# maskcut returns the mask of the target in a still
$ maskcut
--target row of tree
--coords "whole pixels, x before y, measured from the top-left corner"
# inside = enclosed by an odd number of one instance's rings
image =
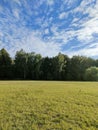
[[[49,57],[43,57],[39,54],[35,54],[34,52],[30,53],[27,53],[24,51],[23,50],[17,51],[14,59],[12,59],[7,51],[4,48],[0,50],[0,79],[12,79],[37,80],[66,80],[81,81],[88,80],[97,81],[98,79],[98,60],[82,56],[74,56],[71,58],[70,58],[66,55],[60,53],[56,56],[51,58]]]

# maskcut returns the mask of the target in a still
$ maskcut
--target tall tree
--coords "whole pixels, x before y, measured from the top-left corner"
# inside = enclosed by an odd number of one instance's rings
[[[25,51],[24,52],[22,48],[21,50],[16,52],[15,59],[15,66],[16,74],[16,78],[25,79],[26,79],[27,73],[27,68],[28,56],[26,52]]]
[[[39,54],[35,54],[34,52],[28,53],[22,50],[16,52],[15,59],[11,59],[9,54],[4,48],[0,50],[0,79],[17,79],[15,78],[22,79],[32,79],[36,80],[40,79],[45,80],[76,80],[81,81],[85,80],[85,72],[86,70],[88,75],[88,71],[87,69],[94,66],[98,67],[98,60],[94,60],[94,59],[83,56],[74,56],[71,58],[70,58],[66,55],[60,53],[56,56],[51,58],[47,57],[43,57]],[[91,70],[90,68],[89,73]],[[92,73],[93,75],[95,74],[93,73]],[[94,70],[93,72],[95,72]]]
[[[65,55],[60,53],[55,57],[53,59],[54,64],[53,62],[54,66],[54,70],[53,73],[54,71],[54,76],[56,80],[64,80],[67,78],[65,78],[67,73],[65,75],[65,72],[67,72],[67,68],[66,69],[68,61],[68,57]]]
[[[95,64],[95,60],[94,60],[90,58],[88,58],[84,56],[74,56],[71,58],[70,69],[70,79],[73,80],[84,80],[84,76],[85,70],[89,67],[93,66]]]
[[[33,52],[31,53],[29,53],[28,56],[28,60],[27,64],[28,70],[27,75],[28,79],[39,79],[40,72],[40,68],[41,60],[42,58],[40,54],[36,54]]]
[[[12,74],[11,71],[11,65],[12,61],[8,52],[4,49],[4,48],[0,50],[0,78],[3,79],[10,79]]]
[[[98,81],[98,67],[89,67],[91,68],[87,68],[85,72],[85,80],[90,81]]]
[[[46,57],[42,59],[40,69],[40,78],[46,80],[52,80],[53,79],[53,75],[51,74],[53,74],[53,70],[51,69],[53,69],[52,62],[52,58]]]

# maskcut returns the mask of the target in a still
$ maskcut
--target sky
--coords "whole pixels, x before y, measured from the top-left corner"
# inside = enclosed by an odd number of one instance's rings
[[[12,57],[15,56],[16,51],[22,49],[27,52],[32,52],[39,53],[43,56],[47,56],[51,57],[56,55],[60,52],[69,56],[78,55],[82,55],[90,57],[98,58],[98,0],[0,0],[0,49],[4,48],[9,52]]]

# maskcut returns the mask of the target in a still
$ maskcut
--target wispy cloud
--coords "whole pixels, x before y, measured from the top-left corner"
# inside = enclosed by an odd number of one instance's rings
[[[40,53],[44,56],[53,56],[60,52],[69,54],[70,56],[76,54],[83,54],[89,56],[98,56],[97,51],[98,53],[98,0],[74,0],[76,1],[70,0],[39,0],[39,3],[37,0],[33,1],[33,0],[29,1],[21,0],[11,0],[13,1],[5,0],[1,0],[0,3],[0,48],[4,47],[9,51],[11,55],[14,55],[16,51],[22,48],[26,51],[35,51],[36,53]]]
[[[53,5],[54,4],[54,0],[48,0],[46,1],[49,5]]]
[[[94,58],[98,57],[98,43],[94,43],[97,44],[95,46],[93,45],[92,47],[88,46],[82,49],[75,51],[76,50],[70,51],[66,52],[68,53],[70,57],[74,55],[81,55],[91,57],[96,57]]]
[[[64,12],[62,13],[60,13],[59,17],[60,19],[67,18],[68,14],[69,13]]]
[[[13,14],[15,17],[15,18],[19,20],[20,16],[19,15],[19,10],[17,9],[13,9]]]

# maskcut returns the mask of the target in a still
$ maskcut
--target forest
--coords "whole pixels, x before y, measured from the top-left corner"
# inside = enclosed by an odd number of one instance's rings
[[[98,81],[98,59],[94,59],[89,57],[83,56],[75,56],[71,57],[71,58],[64,54],[60,53],[56,56],[52,57],[43,57],[39,54],[37,54],[33,52],[28,53],[26,52],[22,49],[16,52],[15,57],[13,58],[11,58],[9,53],[8,53],[6,49],[2,48],[0,51],[0,80],[50,80],[69,81]]]

